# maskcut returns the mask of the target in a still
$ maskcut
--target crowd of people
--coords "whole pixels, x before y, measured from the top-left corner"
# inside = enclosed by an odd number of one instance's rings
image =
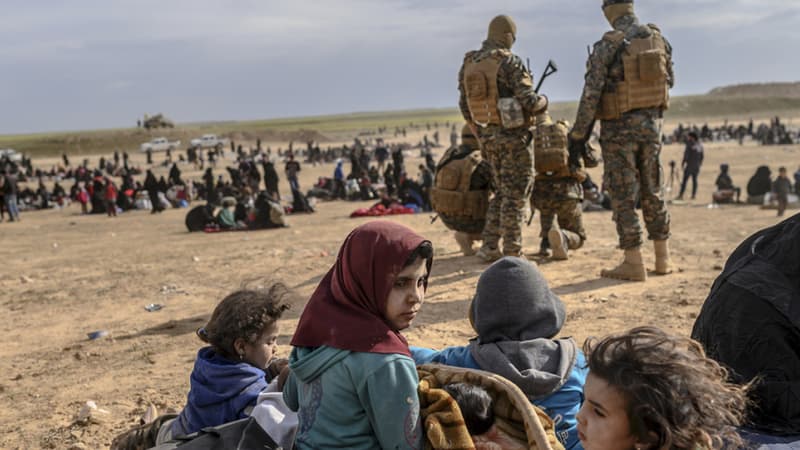
[[[700,127],[696,125],[686,125],[679,123],[676,129],[670,134],[664,134],[665,143],[685,143],[690,138],[690,134],[694,134],[702,142],[738,141],[741,146],[746,138],[762,145],[792,145],[800,142],[800,132],[790,128],[782,121],[780,117],[776,116],[767,123],[754,123],[752,118],[745,124],[734,125],[725,121],[722,125],[715,127],[710,127],[707,123]]]

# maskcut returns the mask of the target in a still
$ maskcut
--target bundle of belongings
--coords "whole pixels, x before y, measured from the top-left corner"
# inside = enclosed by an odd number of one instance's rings
[[[407,214],[414,214],[419,211],[419,208],[412,204],[408,205],[403,205],[395,200],[389,199],[384,199],[369,208],[360,208],[351,213],[350,218],[361,217],[370,217]]]
[[[435,364],[418,365],[420,410],[427,438],[425,448],[430,449],[452,449],[485,450],[501,448],[514,449],[563,450],[563,446],[557,439],[553,420],[531,403],[526,395],[512,382],[498,375],[483,371]],[[473,395],[473,391],[491,397],[491,408],[487,415],[462,406],[476,404],[462,397]]]

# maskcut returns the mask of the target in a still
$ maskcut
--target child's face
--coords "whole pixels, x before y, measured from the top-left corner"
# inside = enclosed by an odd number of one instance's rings
[[[427,277],[426,260],[419,258],[416,261],[397,274],[386,302],[385,318],[395,331],[399,331],[409,327],[419,310],[424,299],[425,289],[425,281]]]
[[[585,450],[628,450],[635,448],[636,438],[630,433],[630,425],[627,413],[627,403],[621,392],[601,378],[594,376],[590,371],[584,387],[584,402],[577,416],[578,424],[578,436]]]
[[[259,339],[252,343],[244,343],[243,347],[244,351],[243,361],[261,369],[265,369],[275,353],[277,349],[277,339],[279,332],[279,328],[277,323],[273,323],[266,327]]]

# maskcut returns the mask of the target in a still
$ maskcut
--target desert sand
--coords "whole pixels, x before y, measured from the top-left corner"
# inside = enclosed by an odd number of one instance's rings
[[[306,300],[335,259],[340,243],[352,228],[370,219],[349,219],[349,212],[372,203],[331,202],[317,204],[318,213],[287,216],[288,229],[211,234],[187,232],[183,222],[187,209],[173,209],[156,216],[140,210],[111,218],[101,215],[81,216],[78,204],[62,210],[23,213],[21,223],[0,223],[0,311],[4,317],[0,332],[0,448],[106,448],[114,436],[136,424],[150,402],[163,412],[180,410],[185,402],[194,356],[202,344],[193,332],[205,323],[217,301],[246,281],[260,278],[284,281]],[[731,163],[733,180],[743,188],[757,165],[786,165],[792,173],[800,162],[800,147],[758,147],[753,144],[707,144],[698,200],[670,206],[673,233],[672,248],[678,272],[639,284],[599,279],[599,269],[615,264],[620,257],[610,211],[587,213],[584,218],[589,240],[582,249],[571,252],[570,261],[552,262],[532,255],[538,248],[538,219],[523,232],[526,251],[567,305],[568,317],[561,334],[579,341],[649,323],[688,336],[704,299],[729,254],[750,233],[778,222],[774,211],[751,206],[708,207],[719,163]],[[474,257],[462,257],[451,233],[439,222],[431,223],[432,213],[389,218],[411,227],[430,239],[436,248],[432,276],[421,315],[405,333],[411,344],[436,347],[465,343],[473,335],[465,314],[478,277],[486,266]],[[305,301],[295,304],[281,324],[280,353],[288,356],[290,339]],[[98,423],[79,425],[74,418],[89,399],[108,412]],[[300,181],[305,190],[320,175],[331,176],[333,164],[318,167],[304,165]],[[680,161],[683,146],[665,147],[661,162]],[[104,338],[89,341],[86,334],[100,329],[110,333]],[[405,164],[412,174],[419,161],[413,150]],[[652,245],[643,247],[647,266],[653,267]],[[182,166],[184,176],[199,179],[200,174]],[[145,305],[162,304],[162,310],[147,312]],[[281,191],[288,194],[288,186],[281,172]],[[599,168],[591,172],[598,184],[602,180]]]

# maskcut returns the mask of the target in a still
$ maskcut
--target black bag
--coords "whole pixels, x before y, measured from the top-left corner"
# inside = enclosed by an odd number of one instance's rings
[[[248,418],[239,420],[214,427],[207,427],[198,432],[189,435],[176,437],[171,441],[152,448],[151,450],[213,450],[217,449],[232,450],[276,450],[281,449],[252,416]]]

